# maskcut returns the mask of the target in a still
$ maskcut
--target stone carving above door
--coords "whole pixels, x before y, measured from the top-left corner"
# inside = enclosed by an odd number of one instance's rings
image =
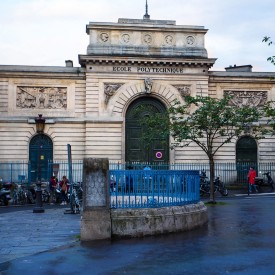
[[[61,110],[67,109],[67,87],[45,87],[23,86],[17,86],[16,91],[16,108],[21,109],[63,109]]]
[[[151,93],[153,82],[151,78],[147,78],[145,79],[144,80],[144,84],[145,88],[144,93],[149,94]]]
[[[107,105],[110,99],[116,92],[124,83],[104,83],[104,88],[105,100],[105,104]]]
[[[186,96],[190,96],[191,94],[191,86],[189,85],[173,85],[173,87],[175,87],[179,92],[182,98],[184,98]]]
[[[267,91],[239,91],[225,90],[224,92],[224,96],[228,96],[232,97],[229,104],[241,107],[244,106],[252,106],[256,107],[257,106],[261,106],[265,104],[267,100]]]

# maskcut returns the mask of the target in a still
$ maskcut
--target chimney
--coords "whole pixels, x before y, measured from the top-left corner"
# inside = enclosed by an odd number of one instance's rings
[[[73,67],[73,61],[71,60],[65,60],[66,67]]]
[[[250,65],[244,65],[238,66],[234,65],[233,67],[232,65],[230,66],[225,68],[226,71],[231,72],[252,72],[252,66]]]

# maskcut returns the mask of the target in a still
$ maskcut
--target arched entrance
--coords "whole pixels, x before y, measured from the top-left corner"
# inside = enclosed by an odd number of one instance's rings
[[[53,144],[51,139],[47,136],[43,134],[38,134],[31,139],[29,147],[29,153],[30,169],[29,178],[31,182],[36,182],[39,177],[39,171],[40,173],[40,177],[41,181],[47,181],[50,174],[48,170],[48,161],[53,159]]]
[[[249,136],[244,136],[239,139],[236,144],[236,159],[238,175],[238,180],[242,182],[248,181],[247,180],[247,176],[248,170],[250,166],[254,167],[257,171],[257,163],[258,153],[257,144],[255,140],[255,139]]]
[[[149,144],[142,140],[141,136],[144,131],[150,131],[150,129],[144,129],[139,123],[140,118],[145,116],[149,116],[155,113],[161,113],[166,111],[166,107],[158,100],[154,98],[148,97],[144,97],[136,100],[130,105],[127,111],[126,116],[126,132],[125,136],[126,144],[126,151],[125,158],[126,162],[157,163],[169,163],[169,136],[164,140],[162,140],[157,137]],[[135,111],[141,106],[144,111],[140,112]]]

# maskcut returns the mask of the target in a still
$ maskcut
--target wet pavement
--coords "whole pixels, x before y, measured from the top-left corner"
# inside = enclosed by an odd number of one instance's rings
[[[82,244],[78,240],[79,233],[80,215],[63,215],[64,209],[48,209],[42,214],[35,214],[28,210],[0,214],[0,234],[1,246],[5,245],[6,252],[0,247],[0,274],[121,274],[271,274],[275,274],[275,198],[274,194],[244,195],[218,199],[219,204],[208,207],[209,221],[207,225],[193,231],[173,234],[135,239],[107,241],[100,241]],[[8,221],[12,221],[12,226],[7,226]],[[12,246],[9,251],[8,244]],[[8,230],[3,230],[4,226]],[[22,238],[27,238],[25,242]]]

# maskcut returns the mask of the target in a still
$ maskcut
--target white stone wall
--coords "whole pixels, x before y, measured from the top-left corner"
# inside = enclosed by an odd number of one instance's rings
[[[67,159],[67,144],[71,144],[72,148],[72,154],[74,159],[82,159],[85,155],[85,125],[84,120],[86,105],[86,84],[85,80],[68,79],[64,74],[63,78],[55,79],[60,75],[56,74],[52,74],[52,78],[44,78],[42,71],[35,77],[31,74],[27,72],[20,77],[16,76],[16,78],[11,71],[9,78],[0,77],[0,161],[29,161],[29,143],[33,136],[37,134],[34,119],[41,113],[46,119],[46,123],[44,133],[52,139],[53,145],[53,153],[54,159]],[[47,87],[67,87],[67,105],[66,109],[51,108],[51,109],[34,107],[28,108],[17,106],[16,101],[18,94],[17,86],[30,89],[34,95],[36,91],[31,89]]]
[[[86,111],[87,121],[86,125],[85,156],[98,158],[107,157],[112,161],[125,162],[125,117],[128,106],[137,98],[146,96],[144,92],[144,79],[148,77],[148,74],[136,75],[124,73],[118,74],[109,74],[105,72],[101,74],[87,74],[86,95]],[[190,88],[190,94],[208,95],[208,77],[203,75],[198,76],[186,75],[174,76],[176,75],[154,75],[151,77],[153,85],[150,96],[157,98],[161,101],[168,107],[172,104],[174,100],[183,100],[177,88],[180,86],[186,86]],[[177,149],[170,152],[170,162],[188,162],[197,160],[198,158],[203,161],[205,158],[201,158],[202,152],[194,145],[184,149]],[[109,84],[121,84],[120,88],[110,97],[107,104],[105,102],[106,96],[104,93],[104,85]],[[197,154],[193,153],[197,150]]]
[[[0,115],[3,115],[7,113],[8,109],[8,79],[6,78],[0,78]]]
[[[213,72],[210,78],[209,85],[209,95],[215,97],[222,98],[225,90],[240,91],[251,91],[255,92],[260,91],[267,91],[267,100],[275,100],[275,82],[272,78],[259,73],[250,74],[237,72],[235,73],[225,73]],[[275,136],[268,136],[264,139],[256,140],[258,147],[258,162],[271,162],[275,161]],[[237,139],[230,143],[223,146],[218,152],[215,157],[216,160],[222,162],[236,162],[236,145]]]

